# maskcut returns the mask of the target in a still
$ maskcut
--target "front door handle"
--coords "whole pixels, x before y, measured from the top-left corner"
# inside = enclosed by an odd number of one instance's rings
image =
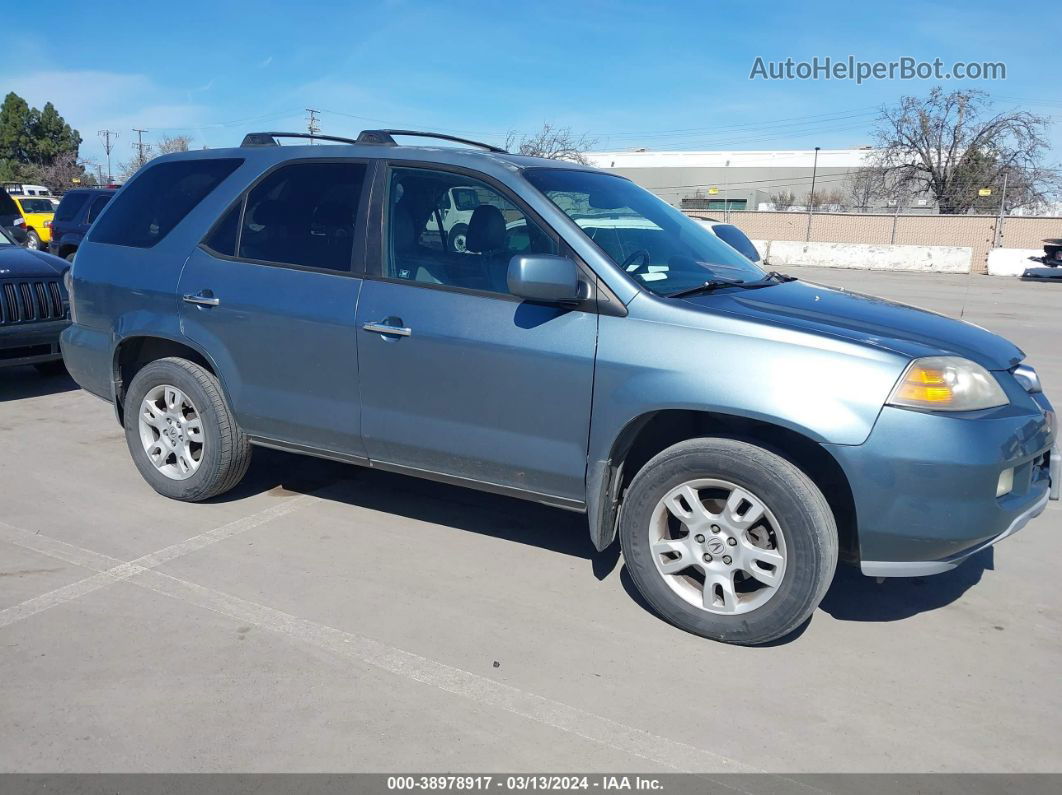
[[[214,307],[220,305],[220,299],[214,297],[210,291],[205,290],[195,295],[187,294],[183,296],[183,301],[189,303],[201,306]]]
[[[371,322],[363,324],[363,329],[367,331],[381,334],[407,337],[411,336],[412,332],[411,328],[391,325],[381,322]]]

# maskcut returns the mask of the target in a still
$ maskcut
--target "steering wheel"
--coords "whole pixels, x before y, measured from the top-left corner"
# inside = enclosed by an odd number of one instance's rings
[[[637,273],[640,270],[647,268],[651,261],[651,255],[649,251],[645,249],[637,249],[625,258],[621,265],[625,271]],[[642,261],[635,267],[631,267],[638,258]]]

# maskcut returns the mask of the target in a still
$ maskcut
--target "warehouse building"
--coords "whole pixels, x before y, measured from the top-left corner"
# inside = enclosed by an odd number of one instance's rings
[[[739,210],[806,209],[814,174],[819,201],[825,198],[840,199],[844,205],[832,209],[866,209],[885,208],[885,199],[859,199],[859,189],[853,176],[867,165],[874,150],[866,147],[857,149],[788,150],[780,151],[657,151],[645,150],[586,153],[592,165],[630,178],[676,207],[720,211]],[[791,199],[790,207],[778,206]]]

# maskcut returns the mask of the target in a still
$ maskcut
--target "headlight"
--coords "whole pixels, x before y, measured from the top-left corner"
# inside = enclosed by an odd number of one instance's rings
[[[929,409],[943,411],[966,411],[989,408],[1008,404],[1008,399],[996,380],[985,368],[974,362],[958,357],[922,357],[911,362],[890,396],[888,403],[895,406]]]

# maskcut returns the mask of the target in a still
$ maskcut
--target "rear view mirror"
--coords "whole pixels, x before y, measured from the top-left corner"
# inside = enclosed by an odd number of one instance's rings
[[[567,257],[541,254],[519,254],[512,257],[508,266],[507,282],[510,293],[518,297],[529,300],[552,303],[575,302],[581,299],[581,294],[578,269],[574,261]]]

